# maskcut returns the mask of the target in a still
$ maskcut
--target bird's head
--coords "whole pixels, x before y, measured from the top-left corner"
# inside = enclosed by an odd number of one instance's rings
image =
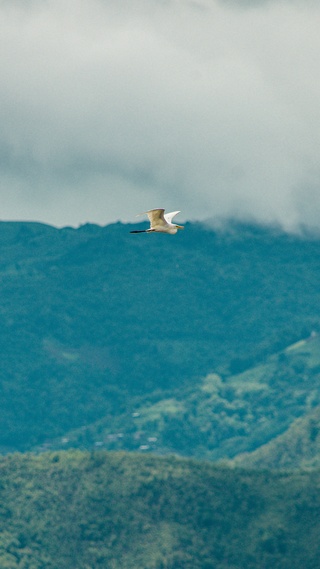
[[[176,228],[182,230],[184,229],[184,226],[179,225],[175,225]]]

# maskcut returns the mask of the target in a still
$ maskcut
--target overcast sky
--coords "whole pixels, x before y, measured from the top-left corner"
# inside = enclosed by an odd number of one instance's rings
[[[0,219],[35,220],[61,226],[92,222],[105,224],[119,220],[135,222],[135,214],[156,207],[183,211],[178,219],[203,220],[229,216],[278,223],[288,229],[304,224],[320,229],[320,2],[308,0],[72,0],[0,0],[0,197]]]

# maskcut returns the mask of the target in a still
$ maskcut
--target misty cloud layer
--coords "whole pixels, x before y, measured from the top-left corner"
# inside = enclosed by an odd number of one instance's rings
[[[34,2],[0,2],[0,70],[2,79],[0,85],[0,165],[1,219],[33,219],[59,225],[83,223],[89,221],[105,224],[118,220],[133,220],[136,213],[154,207],[182,209],[181,219],[203,219],[233,216],[280,223],[287,229],[303,223],[320,229],[320,104],[319,64],[320,60],[320,7],[313,1],[295,2],[211,0],[77,0]]]

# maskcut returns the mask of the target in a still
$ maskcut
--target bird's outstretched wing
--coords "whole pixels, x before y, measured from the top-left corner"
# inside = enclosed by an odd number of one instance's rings
[[[179,213],[181,212],[179,211],[174,211],[176,212],[171,212],[164,215],[165,220],[169,223],[171,223],[173,218]]]
[[[151,227],[156,226],[165,226],[167,222],[164,216],[164,212],[165,210],[161,208],[156,208],[158,209],[153,209],[138,215],[142,215],[146,214],[148,216],[150,223]]]

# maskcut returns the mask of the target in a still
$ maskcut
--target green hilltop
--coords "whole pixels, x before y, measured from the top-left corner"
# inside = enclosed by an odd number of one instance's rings
[[[292,469],[320,467],[320,405],[316,408],[295,420],[285,432],[272,439],[267,443],[261,446],[256,451],[238,454],[232,463],[238,465],[251,468]]]
[[[271,473],[267,471],[247,471],[214,466],[208,463],[170,457],[163,458],[136,454],[70,451],[57,453],[43,453],[37,456],[14,454],[0,459],[0,567],[5,569],[97,569],[101,567],[116,569],[254,569],[314,569],[319,563],[320,499],[320,470],[291,473]]]

